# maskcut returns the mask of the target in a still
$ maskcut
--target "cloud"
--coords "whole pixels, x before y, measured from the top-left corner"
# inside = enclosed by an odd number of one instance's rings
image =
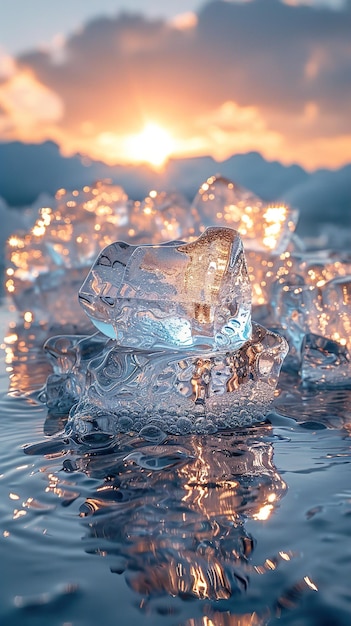
[[[287,163],[297,161],[307,167],[338,166],[351,160],[351,136],[349,126],[349,113],[351,106],[351,56],[349,38],[351,27],[351,3],[347,2],[338,11],[322,6],[289,5],[276,0],[254,0],[243,3],[215,1],[205,5],[197,16],[167,23],[161,20],[148,20],[141,16],[123,15],[95,20],[60,44],[59,59],[49,51],[33,51],[17,59],[17,74],[0,83],[0,107],[6,111],[2,115],[2,128],[8,139],[22,137],[27,116],[33,126],[32,141],[44,136],[58,141],[66,154],[79,150],[95,158],[122,162],[125,136],[141,131],[146,122],[153,121],[168,129],[176,139],[175,155],[198,155],[208,153],[222,159],[235,152],[258,149],[268,158],[277,158]],[[14,82],[18,75],[27,79],[27,94],[33,94],[32,107],[28,107],[28,99],[14,96]],[[103,138],[114,138],[114,146],[107,150]]]
[[[2,111],[0,115],[0,131],[5,138],[15,135],[22,140],[30,139],[35,131],[37,139],[44,139],[49,126],[59,121],[63,113],[63,106],[59,96],[37,80],[35,76],[29,70],[15,72],[7,81],[5,85],[0,85],[0,104]]]

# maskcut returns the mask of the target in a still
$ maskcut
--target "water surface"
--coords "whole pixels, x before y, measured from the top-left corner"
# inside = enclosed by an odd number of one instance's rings
[[[156,442],[151,431],[142,439],[127,433],[117,437],[89,436],[83,441],[69,441],[62,433],[64,418],[48,414],[37,396],[49,369],[41,349],[44,337],[23,332],[23,336],[6,340],[7,363],[2,365],[1,380],[0,503],[1,581],[0,623],[4,626],[67,626],[114,625],[225,626],[292,625],[297,626],[350,625],[351,617],[350,565],[351,561],[351,467],[350,462],[351,392],[346,390],[313,392],[301,389],[296,379],[283,374],[273,410],[266,422],[247,428],[210,436],[171,437]],[[11,318],[3,305],[1,316],[3,336]]]

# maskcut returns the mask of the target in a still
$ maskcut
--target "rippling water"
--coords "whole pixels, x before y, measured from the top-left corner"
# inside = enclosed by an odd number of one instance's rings
[[[308,391],[299,387],[297,379],[283,375],[274,408],[267,422],[233,432],[207,436],[170,437],[159,442],[151,428],[142,438],[126,434],[115,437],[90,435],[81,440],[69,441],[61,434],[64,418],[49,414],[38,400],[38,394],[49,368],[40,348],[43,337],[26,334],[6,343],[8,364],[2,367],[0,487],[1,527],[1,584],[0,623],[4,626],[90,625],[255,626],[278,624],[299,626],[350,625],[351,619],[350,563],[351,493],[351,391]],[[5,332],[9,317],[2,311],[2,327]]]

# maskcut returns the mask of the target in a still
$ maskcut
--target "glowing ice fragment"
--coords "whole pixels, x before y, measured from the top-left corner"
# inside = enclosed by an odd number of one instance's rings
[[[179,349],[183,348],[205,350],[224,348],[237,349],[251,337],[251,291],[241,239],[236,231],[229,228],[209,228],[195,241],[190,243],[174,242],[158,245],[132,246],[122,242],[113,243],[101,252],[79,292],[80,303],[97,328],[106,335],[115,339],[118,345],[140,349]]]
[[[298,212],[282,203],[268,204],[252,192],[221,176],[211,176],[206,182],[202,184],[193,202],[192,208],[199,214],[201,222],[204,226],[216,225],[235,228],[243,238],[246,250],[254,250],[258,252],[273,252],[277,254],[285,250],[288,242],[297,222]]]

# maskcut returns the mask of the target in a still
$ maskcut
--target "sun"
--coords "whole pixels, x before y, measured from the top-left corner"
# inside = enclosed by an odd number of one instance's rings
[[[170,133],[165,129],[153,122],[148,122],[140,133],[130,136],[126,139],[125,146],[126,157],[131,161],[136,162],[145,162],[151,164],[154,168],[159,168],[163,165],[175,148],[175,142]]]

